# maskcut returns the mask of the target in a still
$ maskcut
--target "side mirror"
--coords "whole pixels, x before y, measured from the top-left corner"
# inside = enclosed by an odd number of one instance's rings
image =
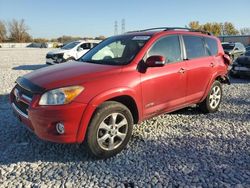
[[[146,62],[146,66],[149,67],[161,67],[165,65],[165,57],[156,55],[157,56],[151,56],[147,58]]]
[[[238,51],[239,49],[240,48],[235,48],[235,51]]]

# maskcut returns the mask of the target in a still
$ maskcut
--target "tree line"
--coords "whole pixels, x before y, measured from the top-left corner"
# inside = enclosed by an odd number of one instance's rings
[[[208,32],[209,32],[216,36],[223,35],[250,35],[250,28],[244,27],[246,28],[242,28],[239,30],[235,27],[233,23],[229,22],[220,23],[216,22],[209,22],[204,24],[200,24],[199,21],[192,21],[187,25],[192,29],[198,30],[202,30]]]
[[[6,22],[0,20],[0,43],[3,42],[15,42],[19,43],[30,42],[42,43],[47,42],[55,42],[64,43],[76,40],[83,40],[90,39],[103,40],[107,37],[104,36],[99,36],[94,38],[90,37],[80,37],[66,36],[62,36],[57,38],[51,39],[50,40],[45,38],[32,38],[32,36],[28,33],[29,29],[24,20],[24,19],[19,20],[13,19],[12,21]]]
[[[29,29],[24,20],[24,19],[19,20],[13,19],[12,21],[6,22],[0,20],[0,42],[16,42],[20,43],[25,42],[35,42],[39,43],[48,42],[57,42],[64,43],[76,40],[93,39],[101,40],[105,39],[105,36],[101,36],[93,38],[89,37],[82,37],[62,36],[57,38],[51,39],[50,40],[45,38],[32,38],[32,36],[28,33]],[[199,21],[191,21],[188,25],[187,27],[192,28],[190,29],[203,30],[209,32],[216,36],[223,35],[250,35],[250,28],[242,28],[239,30],[235,27],[233,23],[229,22],[222,23],[214,22],[209,22],[204,24],[200,24]]]

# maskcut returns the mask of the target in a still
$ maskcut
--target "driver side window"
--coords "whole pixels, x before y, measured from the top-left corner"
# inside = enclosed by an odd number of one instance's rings
[[[182,60],[181,53],[179,38],[178,36],[174,35],[172,36],[168,36],[160,39],[156,42],[153,45],[147,54],[147,57],[158,55],[165,57],[166,61],[166,63],[178,62]]]
[[[85,50],[86,48],[86,50],[91,49],[91,44],[89,43],[82,43],[84,44],[80,45],[80,49],[81,48]]]

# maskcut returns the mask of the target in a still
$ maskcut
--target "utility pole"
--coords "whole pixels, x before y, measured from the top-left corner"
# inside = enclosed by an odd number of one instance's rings
[[[121,34],[125,33],[125,19],[122,19],[121,24]]]
[[[118,35],[118,23],[119,22],[115,21],[114,26],[114,35]]]

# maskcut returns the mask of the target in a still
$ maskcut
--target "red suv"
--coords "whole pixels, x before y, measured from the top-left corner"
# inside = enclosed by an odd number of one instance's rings
[[[222,99],[222,83],[229,83],[227,75],[227,68],[230,61],[229,57],[225,55],[219,39],[206,33],[185,28],[155,28],[131,32],[122,35],[110,37],[99,44],[82,57],[79,61],[47,67],[30,73],[17,79],[16,85],[11,92],[10,97],[11,104],[17,117],[40,138],[54,142],[65,143],[81,143],[86,140],[90,153],[97,157],[106,158],[115,155],[125,147],[131,137],[133,125],[159,114],[174,111],[195,104],[205,112],[213,112],[217,111]]]

